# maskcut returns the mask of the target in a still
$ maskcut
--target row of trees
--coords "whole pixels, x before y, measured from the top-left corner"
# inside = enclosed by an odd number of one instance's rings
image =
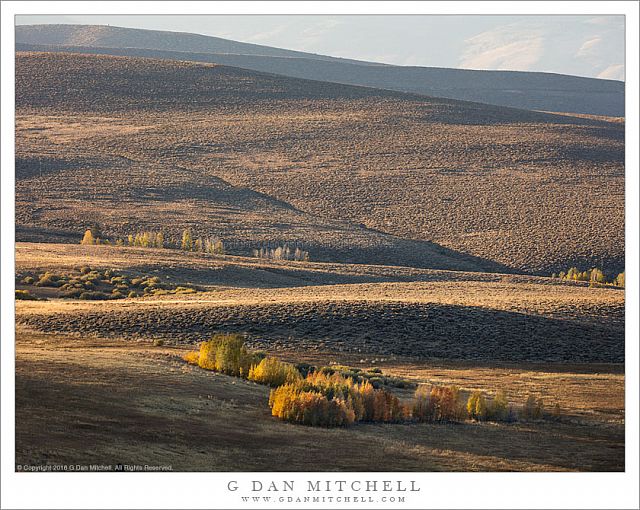
[[[432,386],[431,388],[425,387],[419,387],[415,393],[412,411],[412,417],[419,422],[455,422],[470,419],[478,421],[515,421],[515,412],[507,400],[506,393],[500,389],[492,399],[488,399],[484,392],[476,391],[471,393],[465,401],[459,389],[454,386]]]
[[[286,242],[285,245],[273,247],[263,246],[252,251],[252,255],[257,258],[277,260],[284,260],[307,261],[309,260],[309,253],[299,247],[291,248]]]
[[[339,374],[318,370],[310,371],[304,378],[295,365],[266,356],[262,353],[249,351],[245,346],[243,336],[236,334],[217,334],[208,341],[201,343],[199,351],[187,354],[185,360],[202,368],[246,379],[273,387],[270,397],[270,405],[273,415],[285,420],[309,425],[330,426],[348,425],[356,421],[381,421],[385,422],[398,421],[404,417],[404,408],[398,399],[386,390],[376,389],[367,381],[357,382],[353,379]]]
[[[149,248],[165,248],[165,241],[164,234],[161,232],[146,231],[133,234],[129,234],[127,237],[127,245],[129,246]],[[120,246],[124,245],[124,243],[120,238],[115,243]]]
[[[571,267],[567,272],[553,273],[551,278],[557,278],[564,281],[578,281],[589,282],[592,284],[613,285],[621,287],[625,287],[625,273],[623,272],[619,274],[614,278],[612,280],[608,281],[603,271],[598,268],[594,268],[584,271],[582,271],[576,267]]]
[[[205,237],[194,237],[190,229],[185,229],[180,240],[166,239],[163,232],[148,231],[138,232],[134,234],[130,234],[124,239],[117,239],[113,242],[107,239],[101,239],[100,234],[94,229],[87,229],[81,241],[82,245],[106,245],[125,246],[149,248],[167,248],[180,249],[184,251],[214,254],[224,254],[225,252],[223,241],[217,238]]]
[[[225,252],[224,245],[221,239],[206,237],[207,238],[198,237],[194,237],[190,229],[185,229],[183,232],[180,244],[180,248],[184,251],[197,252],[215,254],[224,254]]]
[[[161,249],[165,248],[180,249],[184,251],[213,254],[225,254],[225,247],[223,241],[218,238],[206,237],[196,237],[190,229],[184,229],[180,240],[166,238],[162,231],[143,231],[128,235],[123,239],[119,238],[114,241],[103,239],[99,230],[94,227],[85,231],[81,244],[86,245],[106,245],[125,246]],[[309,261],[309,252],[297,246],[292,247],[286,244],[275,246],[266,245],[252,250],[252,255],[257,258],[277,260]]]
[[[375,388],[367,378],[346,376],[345,372],[326,368],[303,370],[304,374],[294,365],[247,349],[242,336],[237,334],[220,334],[201,344],[199,351],[187,354],[184,359],[203,368],[242,378],[272,387],[269,400],[272,415],[287,421],[315,426],[341,426],[359,422],[399,422],[409,420],[428,423],[464,421],[469,419],[479,421],[514,421],[517,416],[504,391],[500,390],[491,398],[481,391],[471,392],[466,399],[458,387],[452,386],[422,386],[418,387],[411,402],[403,404],[395,395],[383,388]],[[524,419],[539,419],[543,417],[543,400],[530,395],[520,410],[520,417]]]

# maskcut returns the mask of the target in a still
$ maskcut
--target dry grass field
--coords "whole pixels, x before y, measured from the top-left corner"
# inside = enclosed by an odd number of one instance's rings
[[[17,463],[108,463],[169,464],[177,470],[356,470],[371,471],[624,470],[624,374],[620,356],[623,351],[623,292],[617,289],[598,289],[536,277],[364,265],[263,261],[242,257],[187,254],[178,251],[93,246],[18,243],[16,254],[18,285],[50,300],[17,302]],[[506,389],[511,402],[522,403],[528,394],[542,395],[549,409],[557,403],[563,412],[560,421],[437,425],[421,424],[359,424],[346,429],[319,429],[283,423],[269,415],[267,387],[186,365],[179,356],[216,331],[245,332],[251,343],[284,360],[378,368],[416,383],[457,384],[465,391]],[[205,291],[185,296],[158,296],[98,302],[58,299],[54,290],[21,284],[24,275],[71,271],[79,265],[116,270],[123,274],[154,274],[177,283],[197,284]],[[401,399],[410,399],[412,390],[395,390]],[[563,324],[558,331],[549,326],[554,320]],[[523,327],[531,324],[530,337]]]
[[[270,75],[212,64],[78,54],[19,52],[16,56],[16,232],[16,432],[17,464],[170,464],[174,470],[308,471],[624,471],[624,289],[549,278],[552,271],[599,266],[611,277],[624,270],[624,121],[620,119],[536,112]],[[427,423],[360,423],[333,429],[295,425],[270,416],[268,387],[190,366],[181,357],[201,342],[220,332],[242,333],[248,346],[286,361],[380,369],[414,383],[458,385],[463,392],[504,390],[513,404],[521,407],[528,395],[542,396],[549,413],[539,421]],[[79,244],[87,227],[97,227],[111,242],[145,230],[162,231],[167,238],[179,239],[184,229],[223,240],[227,255],[167,249]],[[254,248],[284,243],[308,250],[310,261],[269,260],[249,256]],[[391,388],[405,404],[412,399],[415,386]]]
[[[386,373],[410,375],[413,380],[434,383],[457,382],[463,389],[508,387],[511,399],[523,398],[529,392],[542,392],[548,404],[559,402],[564,416],[560,422],[497,424],[492,423],[434,424],[360,424],[344,429],[313,428],[281,422],[271,416],[267,404],[268,388],[187,365],[178,357],[185,349],[177,347],[152,347],[148,341],[136,343],[28,333],[17,330],[16,383],[16,462],[23,464],[83,463],[171,465],[174,470],[215,471],[558,471],[570,470],[615,471],[624,470],[624,376],[618,367],[567,366],[551,371],[540,367],[478,368],[447,362],[433,364],[402,359],[382,363]],[[334,353],[320,353],[309,359],[322,362],[342,359]]]
[[[416,355],[424,358],[469,359],[488,361],[624,362],[624,292],[617,288],[595,288],[536,277],[442,271],[393,267],[294,262],[273,262],[230,256],[222,257],[188,254],[173,250],[155,250],[118,247],[20,243],[17,247],[17,288],[47,295],[50,289],[21,285],[21,279],[50,270],[68,271],[77,266],[118,269],[125,274],[149,274],[175,284],[194,284],[207,291],[189,295],[150,296],[132,300],[96,301],[59,300],[19,302],[17,323],[44,331],[109,337],[156,338],[171,341],[197,342],[213,331],[245,332],[255,347],[274,349],[325,350],[390,355]]]
[[[598,265],[613,274],[624,269],[624,125],[620,120],[548,114],[269,75],[222,66],[121,57],[18,52],[16,100],[17,232],[20,240],[75,240],[88,223],[99,224],[107,236],[121,236],[140,228],[166,229],[176,235],[187,226],[224,238],[241,254],[263,241],[304,243],[314,260],[402,265],[434,268],[547,274],[575,265]]]

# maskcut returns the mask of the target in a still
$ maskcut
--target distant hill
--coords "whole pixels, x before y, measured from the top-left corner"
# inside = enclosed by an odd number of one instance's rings
[[[24,25],[16,27],[16,49],[21,50],[92,53],[217,63],[248,69],[293,77],[393,90],[431,96],[472,101],[524,109],[612,116],[624,116],[624,82],[546,73],[464,70],[440,68],[394,66],[332,57],[244,43],[213,37],[182,33],[86,25]]]
[[[188,226],[203,235],[220,236],[237,252],[246,254],[262,243],[301,242],[313,259],[454,269],[547,274],[575,265],[604,267],[610,274],[624,269],[624,123],[607,119],[557,115],[273,75],[219,65],[142,58],[54,53],[17,53],[16,60],[16,224],[18,240],[77,240],[87,224],[99,224],[109,238],[144,229],[161,229],[175,237]]]
[[[235,41],[217,37],[181,32],[136,29],[99,25],[70,25],[66,24],[48,25],[16,25],[16,43],[68,46],[102,47],[109,48],[142,48],[183,52],[252,55],[280,57],[300,57],[326,61],[340,61],[367,64],[366,62],[339,58]]]

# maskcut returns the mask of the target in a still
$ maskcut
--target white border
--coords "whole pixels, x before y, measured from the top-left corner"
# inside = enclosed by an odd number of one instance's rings
[[[259,2],[2,2],[2,154],[2,204],[2,283],[1,333],[2,419],[2,468],[1,491],[3,508],[145,508],[252,508],[224,489],[230,480],[308,480],[313,479],[360,480],[418,480],[422,491],[398,508],[638,508],[638,401],[638,216],[638,110],[638,3],[633,2]],[[626,128],[627,271],[626,363],[626,473],[590,473],[573,474],[521,473],[515,474],[427,473],[388,474],[362,473],[323,474],[297,473],[242,473],[98,474],[15,474],[14,469],[14,317],[13,313],[14,235],[14,14],[92,14],[458,14],[626,14]],[[372,505],[290,504],[284,502],[266,508],[329,507],[367,508]]]

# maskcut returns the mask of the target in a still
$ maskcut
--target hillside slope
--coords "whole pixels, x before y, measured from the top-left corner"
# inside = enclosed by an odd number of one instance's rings
[[[613,273],[624,268],[624,123],[547,114],[371,89],[280,77],[223,66],[122,57],[20,52],[16,61],[17,223],[19,238],[78,236],[88,222],[99,223],[109,235],[121,236],[137,228],[163,228],[177,233],[188,226],[248,248],[252,243],[295,241],[311,246],[312,256],[324,260],[345,260],[470,270],[548,272],[576,264],[596,264]]]
[[[318,60],[354,62],[366,64],[366,62],[339,58],[235,41],[217,37],[181,32],[138,29],[100,25],[45,24],[47,25],[16,25],[16,43],[48,45],[77,46],[118,48],[143,48],[184,52],[202,52],[207,53],[253,55],[283,57],[311,57]]]
[[[85,25],[27,25],[16,27],[17,50],[94,53],[218,63],[248,69],[279,74],[286,76],[379,88],[534,110],[570,112],[597,115],[624,116],[624,82],[547,73],[469,70],[385,65],[280,49],[193,34]]]
[[[254,348],[311,352],[322,350],[364,355],[403,355],[427,358],[516,362],[624,362],[624,291],[619,288],[590,288],[585,284],[562,282],[549,278],[411,269],[385,266],[268,261],[251,258],[189,254],[178,251],[121,247],[18,243],[16,247],[16,285],[37,295],[48,296],[50,301],[22,301],[18,306],[16,323],[32,330],[117,338],[160,338],[175,342],[198,342],[214,331],[242,332]],[[139,275],[156,275],[165,283],[198,285],[201,293],[146,295],[140,298],[102,301],[55,299],[55,289],[22,285],[24,277],[50,271],[55,274],[71,273],[78,266],[113,269],[131,279]]]

